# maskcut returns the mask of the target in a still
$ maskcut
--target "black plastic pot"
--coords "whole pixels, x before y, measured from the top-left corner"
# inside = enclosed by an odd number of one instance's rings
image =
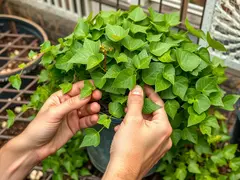
[[[27,19],[16,16],[10,15],[0,14],[0,33],[5,33],[9,31],[9,29],[11,34],[11,23],[14,23],[17,31],[17,34],[22,35],[20,34],[32,35],[38,39],[38,43],[40,44],[47,40],[48,40],[48,38],[45,32],[40,26],[33,22]],[[41,53],[36,59],[29,62],[25,68],[24,67],[23,73],[26,73],[30,71],[35,68],[38,64],[40,60],[41,56]],[[2,80],[2,82],[7,80],[9,76],[19,73],[22,70],[19,68],[15,68],[8,72],[0,74],[0,83]],[[2,66],[7,62],[2,61],[0,61],[0,67]],[[0,55],[1,57],[1,53]]]
[[[87,151],[90,159],[92,163],[97,169],[103,173],[104,173],[107,167],[110,157],[110,149],[113,138],[115,133],[114,128],[115,126],[120,124],[121,122],[121,120],[117,119],[112,119],[112,122],[109,129],[104,128],[100,133],[100,142],[99,146],[95,147],[87,147]],[[146,176],[148,176],[154,173],[157,167],[157,165],[153,167]],[[97,130],[99,130],[103,127],[99,125],[97,125],[93,127]]]

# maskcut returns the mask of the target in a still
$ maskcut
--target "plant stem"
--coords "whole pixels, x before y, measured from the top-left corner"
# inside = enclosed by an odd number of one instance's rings
[[[98,132],[99,133],[104,129],[104,125]]]
[[[104,70],[106,73],[107,69],[107,65],[106,52],[104,52]]]

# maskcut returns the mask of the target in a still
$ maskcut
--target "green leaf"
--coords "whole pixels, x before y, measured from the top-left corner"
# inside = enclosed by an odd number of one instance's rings
[[[30,50],[28,54],[28,58],[32,60],[35,60],[38,55],[38,53],[31,50]]]
[[[204,76],[206,77],[203,77],[199,79],[198,80],[196,83],[196,89],[206,95],[209,96],[210,93],[216,92],[218,91],[217,87],[217,83],[216,78],[212,77]]]
[[[152,42],[156,42],[160,41],[160,37],[161,38],[163,34],[162,33],[160,34],[156,34],[148,33],[147,35],[147,39],[146,37],[147,41]]]
[[[184,97],[187,91],[188,87],[188,79],[186,77],[180,76],[176,76],[175,78],[175,82],[173,86],[173,93],[178,96],[182,99],[184,99]]]
[[[190,163],[188,165],[188,171],[195,174],[200,174],[201,172],[199,168],[199,165],[194,161],[190,161]]]
[[[227,164],[226,160],[224,159],[223,154],[221,150],[216,150],[211,157],[211,159],[216,165],[223,166]]]
[[[163,76],[164,78],[170,82],[172,83],[170,84],[174,84],[175,78],[175,69],[172,64],[168,64],[164,67]]]
[[[178,168],[177,168],[174,175],[176,178],[176,179],[181,180],[185,180],[186,176],[187,178],[187,173],[186,166],[182,163],[181,162]]]
[[[164,14],[164,19],[167,24],[171,26],[175,26],[179,24],[180,23],[179,19],[180,21],[180,17],[179,12],[175,12],[168,14]]]
[[[84,40],[83,48],[84,48],[93,54],[97,54],[99,52],[101,43],[99,42],[101,41],[94,41],[87,39]]]
[[[226,95],[223,99],[224,109],[229,111],[233,111],[234,109],[233,105],[237,102],[240,97],[239,95]]]
[[[129,35],[125,37],[122,41],[122,45],[130,51],[134,51],[140,48],[146,44],[145,42],[140,39],[136,39],[131,37],[131,35],[130,37]]]
[[[236,157],[236,158],[231,159],[229,165],[229,166],[232,170],[233,171],[237,171],[240,167],[240,157]]]
[[[108,106],[109,112],[111,115],[117,118],[121,118],[124,114],[123,106],[118,102],[110,102]]]
[[[142,72],[142,78],[145,83],[149,85],[155,85],[155,82],[158,74],[162,73],[165,65],[163,63],[157,62],[151,62],[148,69],[144,69]]]
[[[183,140],[187,140],[195,144],[197,144],[198,140],[198,135],[196,130],[194,129],[196,128],[191,128],[192,127],[188,128],[184,128],[182,132],[182,138]]]
[[[132,23],[130,25],[130,31],[134,34],[138,33],[142,33],[146,34],[147,32],[145,31],[149,28],[148,27],[139,25]]]
[[[63,180],[63,173],[60,173],[60,172],[56,174],[54,172],[53,177],[52,179],[55,180]]]
[[[100,136],[99,132],[92,128],[88,128],[84,130],[85,134],[85,135],[82,142],[80,146],[80,148],[84,147],[91,146],[97,147],[100,143]]]
[[[132,90],[136,84],[136,75],[133,69],[129,68],[122,70],[118,75],[114,81],[112,85],[113,88],[129,88],[127,89]]]
[[[104,78],[116,78],[121,71],[121,68],[117,65],[115,64],[111,66],[103,77]]]
[[[22,82],[19,74],[15,74],[17,75],[13,75],[9,77],[9,82],[11,83],[12,87],[13,87],[18,90],[20,90],[20,89]]]
[[[115,60],[118,62],[116,63],[124,62],[128,62],[128,58],[126,54],[122,53],[120,53],[119,56],[115,57]]]
[[[218,57],[214,56],[212,59],[212,66],[215,68],[219,66],[222,67],[226,67],[224,60]]]
[[[149,68],[149,65],[151,60],[151,56],[149,56],[146,50],[147,49],[143,49],[139,54],[134,56],[133,58],[133,62],[136,68],[139,69],[144,69]]]
[[[68,93],[72,88],[72,83],[71,83],[65,82],[67,83],[60,84],[59,86],[61,89],[63,93],[64,94]]]
[[[107,92],[110,93],[119,95],[120,94],[124,95],[126,91],[126,89],[120,88],[116,88],[112,87],[112,85],[114,80],[110,79],[109,78],[102,89]]]
[[[164,14],[159,13],[152,9],[154,8],[151,7],[149,8],[148,8],[150,16],[150,19],[154,22],[160,22],[164,21],[164,17],[165,19]]]
[[[165,23],[166,22],[161,22],[157,24],[152,22],[151,23],[157,31],[157,32],[161,33],[165,33],[169,32],[170,27],[171,26]]]
[[[201,60],[200,64],[196,69],[195,68],[191,74],[195,76],[198,76],[199,73],[203,71],[201,70],[203,70],[208,67],[208,65],[205,61]]]
[[[185,43],[182,43],[182,49],[189,52],[193,52],[197,51],[197,50],[199,47],[199,45],[194,43],[187,42],[183,42]]]
[[[14,124],[15,118],[16,116],[12,110],[8,109],[5,111],[7,111],[8,117],[7,124],[7,128],[9,128]]]
[[[51,64],[54,59],[53,55],[51,54],[53,53],[48,52],[46,53],[42,56],[42,59],[40,63],[41,64],[44,66]]]
[[[224,158],[228,160],[230,160],[234,158],[235,156],[236,150],[237,152],[238,145],[236,144],[229,144],[225,146],[222,152],[223,152]]]
[[[185,24],[188,31],[189,32],[195,36],[202,39],[206,39],[204,32],[202,30],[198,30],[196,29],[192,26],[191,25],[188,20],[187,18],[185,21]]]
[[[195,111],[199,114],[203,113],[204,111],[208,110],[211,104],[211,103],[207,96],[203,94],[198,94],[195,98],[195,100],[193,104],[193,107]]]
[[[72,56],[70,60],[67,62],[70,63],[85,64],[89,63],[88,62],[89,57],[93,55],[93,53],[89,51],[90,50],[83,48],[79,48],[81,49],[78,49],[77,53]]]
[[[151,42],[150,45],[150,51],[153,55],[157,56],[161,56],[165,53],[172,47],[178,46],[176,44],[172,43],[156,42]]]
[[[219,42],[213,39],[212,38],[209,33],[208,31],[207,33],[207,41],[210,47],[211,47],[217,50],[222,51],[227,51],[223,44],[222,44]]]
[[[173,120],[177,112],[180,107],[180,103],[179,105],[178,101],[174,100],[168,100],[165,102],[165,106],[164,106],[167,113]]]
[[[193,53],[183,50],[179,49],[178,50],[177,48],[176,53],[177,60],[182,70],[183,69],[185,71],[192,71],[196,68],[198,67],[202,60],[201,59],[201,58]]]
[[[156,78],[155,87],[155,92],[157,92],[165,90],[171,86],[171,83],[165,79],[164,80],[163,74],[159,73]]]
[[[90,73],[91,75],[92,80],[93,78],[94,84],[95,86],[100,89],[103,87],[106,82],[106,79],[102,77],[104,77],[104,74],[100,72],[95,71]]]
[[[202,47],[198,50],[197,54],[207,63],[210,63],[210,56],[209,52],[207,48]]]
[[[194,125],[195,125],[201,122],[206,118],[206,114],[204,113],[198,114],[194,111],[193,107],[189,107],[188,110],[189,115],[188,122],[188,127]]]
[[[147,18],[146,12],[145,14],[143,10],[143,9],[139,7],[136,7],[135,9],[130,12],[128,18],[129,18],[135,22],[138,22],[144,20],[146,18]]]
[[[163,91],[161,91],[160,96],[162,99],[174,99],[177,97],[173,94],[172,87],[169,88]]]
[[[63,166],[64,166],[68,173],[68,174],[72,174],[71,173],[74,168],[71,162],[72,161],[67,160],[69,161],[63,161]]]
[[[49,40],[46,41],[42,44],[40,45],[41,49],[40,51],[41,53],[45,53],[51,50],[51,44]]]
[[[159,109],[160,108],[162,107],[160,106],[155,103],[150,99],[148,98],[144,98],[144,103],[142,111],[144,114],[150,114]]]
[[[222,114],[218,111],[214,111],[214,115],[217,119],[222,120],[226,120],[227,118]]]
[[[119,102],[121,104],[125,103],[127,101],[128,97],[129,96],[122,96],[111,94],[110,93],[111,100],[115,102]]]
[[[194,145],[194,148],[196,152],[200,155],[205,154],[211,154],[212,152],[210,146],[206,140],[205,141],[204,137],[199,137],[198,142],[198,143]]]
[[[170,119],[170,122],[173,129],[178,128],[179,128],[179,127],[183,121],[184,123],[185,121],[184,115],[185,117],[184,111],[181,111],[175,115],[174,119]]]
[[[80,98],[84,98],[90,96],[91,95],[93,90],[95,90],[95,88],[89,80],[85,80],[84,83],[84,87],[81,89]]]
[[[215,106],[219,106],[223,107],[224,105],[222,99],[224,95],[225,94],[221,91],[217,92],[215,92],[211,93],[209,98],[211,102],[211,104]]]
[[[181,138],[181,130],[179,129],[174,129],[171,135],[171,138],[174,145],[177,146],[177,145]]]
[[[170,62],[174,62],[176,60],[172,58],[171,54],[171,50],[170,50],[165,53],[160,57],[157,58],[162,62],[166,62],[166,63]]]
[[[71,178],[74,180],[78,180],[79,179],[78,175],[78,171],[73,171],[71,174]]]
[[[89,32],[89,28],[87,22],[83,22],[85,21],[81,18],[80,18],[77,25],[76,26],[74,30],[74,37],[77,39],[82,39],[86,37],[87,37],[87,36]]]
[[[87,66],[87,70],[94,68],[96,66],[101,63],[104,59],[104,55],[102,53],[98,53],[94,55],[93,55],[88,58]]]
[[[62,56],[60,56],[56,58],[56,62],[55,67],[58,69],[65,70],[67,73],[71,68],[72,70],[73,64],[68,63],[68,61],[72,58],[73,54],[71,51],[67,51],[69,52],[66,52],[66,54]]]
[[[100,124],[107,128],[108,130],[109,128],[111,123],[111,119],[105,114],[101,114],[103,115],[100,115],[98,120],[98,124]]]
[[[123,27],[117,25],[113,25],[107,24],[106,28],[105,29],[107,37],[112,41],[117,42],[121,40],[127,36],[128,35],[128,31],[130,30],[126,30],[122,28]]]

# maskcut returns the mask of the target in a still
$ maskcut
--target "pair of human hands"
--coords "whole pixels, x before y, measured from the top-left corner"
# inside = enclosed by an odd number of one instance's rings
[[[55,93],[48,99],[40,110],[36,117],[22,133],[11,141],[3,148],[1,149],[0,174],[2,174],[4,166],[8,169],[4,171],[12,175],[4,176],[9,179],[13,179],[16,177],[24,177],[28,169],[48,156],[54,153],[68,141],[78,130],[92,126],[97,123],[100,106],[97,101],[101,99],[101,92],[98,90],[93,91],[92,95],[83,99],[78,98],[84,84],[83,80],[74,84],[70,92],[63,94],[61,90]],[[115,128],[116,133],[112,143],[111,150],[110,161],[103,179],[126,179],[126,177],[133,179],[140,179],[147,173],[170,148],[172,143],[170,137],[172,129],[170,125],[164,108],[160,108],[150,115],[144,115],[142,112],[144,93],[140,86],[136,86],[129,94],[126,115],[121,124]],[[147,96],[155,103],[163,107],[163,102],[158,95],[151,87],[145,86],[144,90]],[[5,152],[10,149],[14,149],[14,157],[12,157],[11,151],[5,154],[5,158],[10,157],[4,162],[2,155],[5,147]],[[22,173],[18,168],[24,161]]]

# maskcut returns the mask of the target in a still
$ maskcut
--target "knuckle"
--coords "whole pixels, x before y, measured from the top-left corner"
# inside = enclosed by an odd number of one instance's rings
[[[132,95],[132,97],[129,102],[131,104],[136,104],[140,105],[143,104],[143,100],[141,96],[140,98],[139,95]]]
[[[75,104],[76,102],[76,98],[71,98],[67,100],[68,105],[71,106]]]

